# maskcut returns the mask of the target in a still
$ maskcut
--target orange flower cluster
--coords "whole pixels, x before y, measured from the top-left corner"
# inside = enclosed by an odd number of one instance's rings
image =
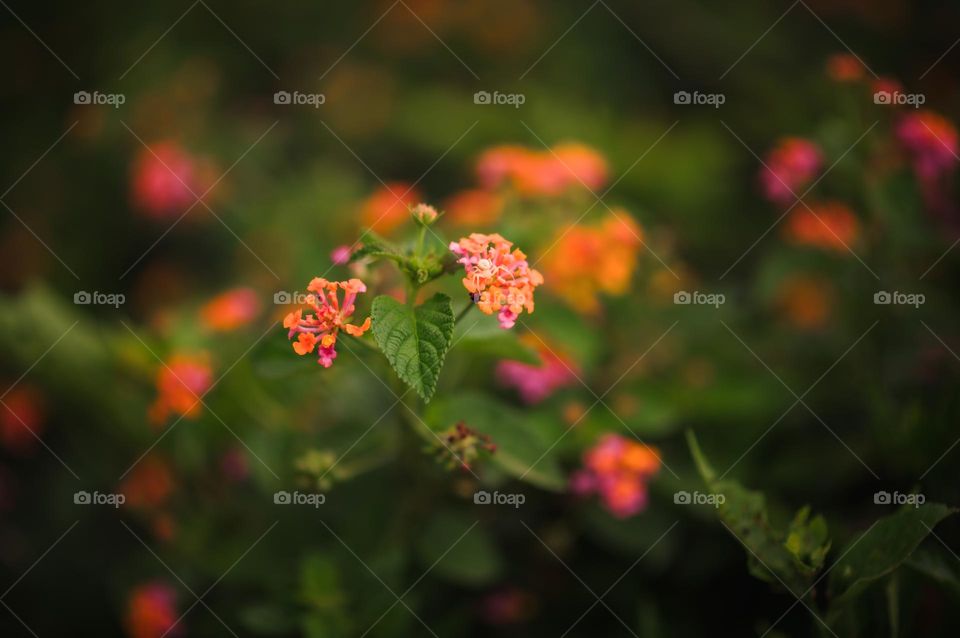
[[[625,518],[645,510],[648,500],[647,483],[660,469],[661,461],[657,451],[641,443],[613,434],[607,434],[592,448],[584,454],[584,467],[572,477],[571,488],[574,493],[582,495],[598,493],[607,509],[617,518]]]
[[[508,182],[521,193],[527,195],[559,195],[571,187],[585,187],[594,191],[607,182],[609,170],[605,158],[597,151],[585,145],[577,143],[565,143],[544,151],[534,151],[521,146],[507,145],[490,148],[481,155],[477,164],[477,172],[482,186],[492,190]]]
[[[844,203],[832,201],[812,205],[809,209],[805,208],[792,211],[787,221],[786,228],[787,237],[795,243],[844,252],[855,242],[859,234],[859,223],[856,217]]]
[[[459,258],[457,262],[464,265],[466,276],[463,280],[463,284],[480,310],[489,315],[497,313],[501,328],[508,329],[513,327],[519,315],[524,309],[531,314],[534,310],[534,289],[543,283],[543,277],[537,270],[530,268],[525,254],[500,235],[474,233],[449,245],[450,250]]]
[[[576,225],[560,235],[550,250],[542,258],[545,273],[550,280],[551,289],[572,306],[586,313],[593,314],[599,310],[599,293],[622,295],[628,290],[632,274],[636,267],[639,249],[643,242],[642,230],[626,211],[618,210],[606,217],[598,227]]]
[[[158,396],[149,409],[150,421],[156,426],[160,425],[172,414],[178,414],[185,418],[196,418],[201,409],[201,399],[212,384],[212,371],[208,356],[204,354],[193,354],[177,353],[164,365],[158,370],[156,381]]]
[[[350,323],[355,309],[356,296],[360,293],[366,292],[366,285],[359,279],[352,279],[342,282],[334,282],[321,278],[313,278],[307,289],[314,294],[308,295],[307,302],[315,312],[304,317],[302,309],[290,313],[285,317],[283,326],[289,330],[287,339],[292,339],[294,335],[298,335],[297,341],[292,344],[293,350],[299,355],[305,355],[317,349],[319,363],[326,368],[330,367],[337,355],[335,348],[338,334],[341,328],[352,336],[360,337],[369,329],[371,322],[369,316],[359,327]],[[345,290],[342,304],[337,296],[340,289]]]

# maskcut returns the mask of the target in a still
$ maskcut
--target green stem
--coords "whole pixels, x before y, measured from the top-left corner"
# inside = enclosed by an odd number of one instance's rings
[[[467,303],[467,304],[458,314],[455,319],[455,325],[459,323],[470,311],[475,305],[472,301]]]

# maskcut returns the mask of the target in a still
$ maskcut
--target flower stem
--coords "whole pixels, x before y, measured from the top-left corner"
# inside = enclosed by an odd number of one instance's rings
[[[455,319],[455,325],[459,323],[469,312],[475,305],[471,300],[458,314]]]

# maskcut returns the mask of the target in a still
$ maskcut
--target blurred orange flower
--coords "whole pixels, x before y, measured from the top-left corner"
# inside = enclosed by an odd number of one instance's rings
[[[139,586],[132,590],[128,599],[126,616],[124,625],[129,638],[160,638],[167,635],[172,637],[180,635],[179,627],[175,626],[179,617],[176,606],[176,593],[174,589],[165,583],[157,582],[151,582]]]
[[[862,62],[853,54],[844,52],[831,55],[828,59],[826,67],[828,77],[835,81],[843,83],[855,82],[863,79],[865,72],[865,68]]]
[[[856,217],[844,203],[830,201],[811,205],[810,208],[798,208],[790,213],[785,229],[787,237],[791,242],[842,252],[855,243],[859,235],[859,223]]]
[[[131,507],[141,509],[152,509],[161,507],[165,504],[174,490],[175,484],[173,472],[168,462],[162,457],[156,454],[149,454],[137,463],[120,486],[120,492],[126,496],[125,504]]]
[[[201,308],[200,314],[201,322],[209,329],[215,331],[230,331],[250,323],[259,313],[261,306],[257,293],[252,288],[235,288],[216,296]]]
[[[360,215],[361,223],[377,233],[388,234],[401,225],[410,218],[410,208],[422,199],[416,189],[409,183],[398,181],[394,181],[382,186],[369,196],[362,205]]]
[[[32,387],[24,385],[18,385],[8,392],[3,398],[4,407],[0,406],[0,440],[5,448],[10,452],[21,453],[31,450],[37,443],[37,438],[42,432],[44,428],[44,412],[41,392]]]
[[[150,421],[155,426],[162,425],[171,414],[178,414],[185,418],[196,418],[201,410],[201,399],[212,384],[212,371],[207,353],[195,354],[175,353],[166,364],[161,366],[157,373],[156,384],[158,395],[149,410]]]
[[[503,198],[498,194],[480,189],[467,189],[455,194],[446,201],[445,209],[446,217],[454,224],[465,226],[479,227],[488,226],[496,222],[502,214],[504,205]]]
[[[477,162],[477,172],[481,185],[488,189],[494,189],[508,182],[522,194],[552,196],[560,194],[571,187],[585,187],[595,191],[608,180],[608,167],[605,158],[595,149],[579,143],[562,143],[550,150],[536,151],[515,145],[495,146],[482,153]]]
[[[605,434],[595,446],[583,454],[583,468],[574,474],[571,480],[571,490],[580,496],[598,492],[605,507],[617,518],[626,518],[645,510],[648,500],[647,483],[659,470],[662,463],[658,451],[642,443],[614,434]]]
[[[573,307],[589,314],[599,311],[599,294],[622,295],[628,290],[632,274],[636,267],[639,249],[642,244],[642,229],[624,210],[613,210],[598,227],[577,225],[561,233],[552,248],[548,248],[542,257],[543,269],[550,282],[550,288]]]

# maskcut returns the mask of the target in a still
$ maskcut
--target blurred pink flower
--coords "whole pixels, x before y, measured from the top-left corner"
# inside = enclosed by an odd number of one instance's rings
[[[344,265],[348,263],[352,254],[351,246],[347,245],[340,245],[332,250],[330,254],[331,262],[336,265]]]
[[[899,141],[910,154],[914,169],[920,179],[927,180],[936,178],[951,170],[957,160],[958,146],[958,133],[953,123],[935,112],[926,109],[906,114],[897,123],[896,134]]]
[[[645,510],[648,500],[647,482],[659,471],[661,464],[659,453],[654,449],[640,442],[634,441],[615,434],[605,434],[594,447],[586,451],[583,458],[583,468],[572,475],[570,482],[571,492],[580,495],[598,493],[605,507],[617,518],[627,518]]]
[[[496,367],[496,376],[500,384],[516,389],[523,401],[528,404],[534,404],[543,401],[560,388],[571,385],[576,381],[575,364],[565,357],[562,357],[541,344],[530,344],[538,351],[541,361],[539,366],[513,360],[501,360]]]
[[[822,166],[823,156],[819,146],[808,140],[796,137],[788,137],[781,140],[766,158],[766,166],[762,168],[759,177],[764,195],[772,202],[778,204],[788,204],[804,193],[799,190],[810,182]]]
[[[192,206],[207,189],[208,177],[208,170],[203,163],[191,155],[177,143],[172,141],[162,141],[143,149],[138,155],[133,164],[132,186],[132,199],[135,207],[150,216],[156,218],[165,218],[179,215]]]

